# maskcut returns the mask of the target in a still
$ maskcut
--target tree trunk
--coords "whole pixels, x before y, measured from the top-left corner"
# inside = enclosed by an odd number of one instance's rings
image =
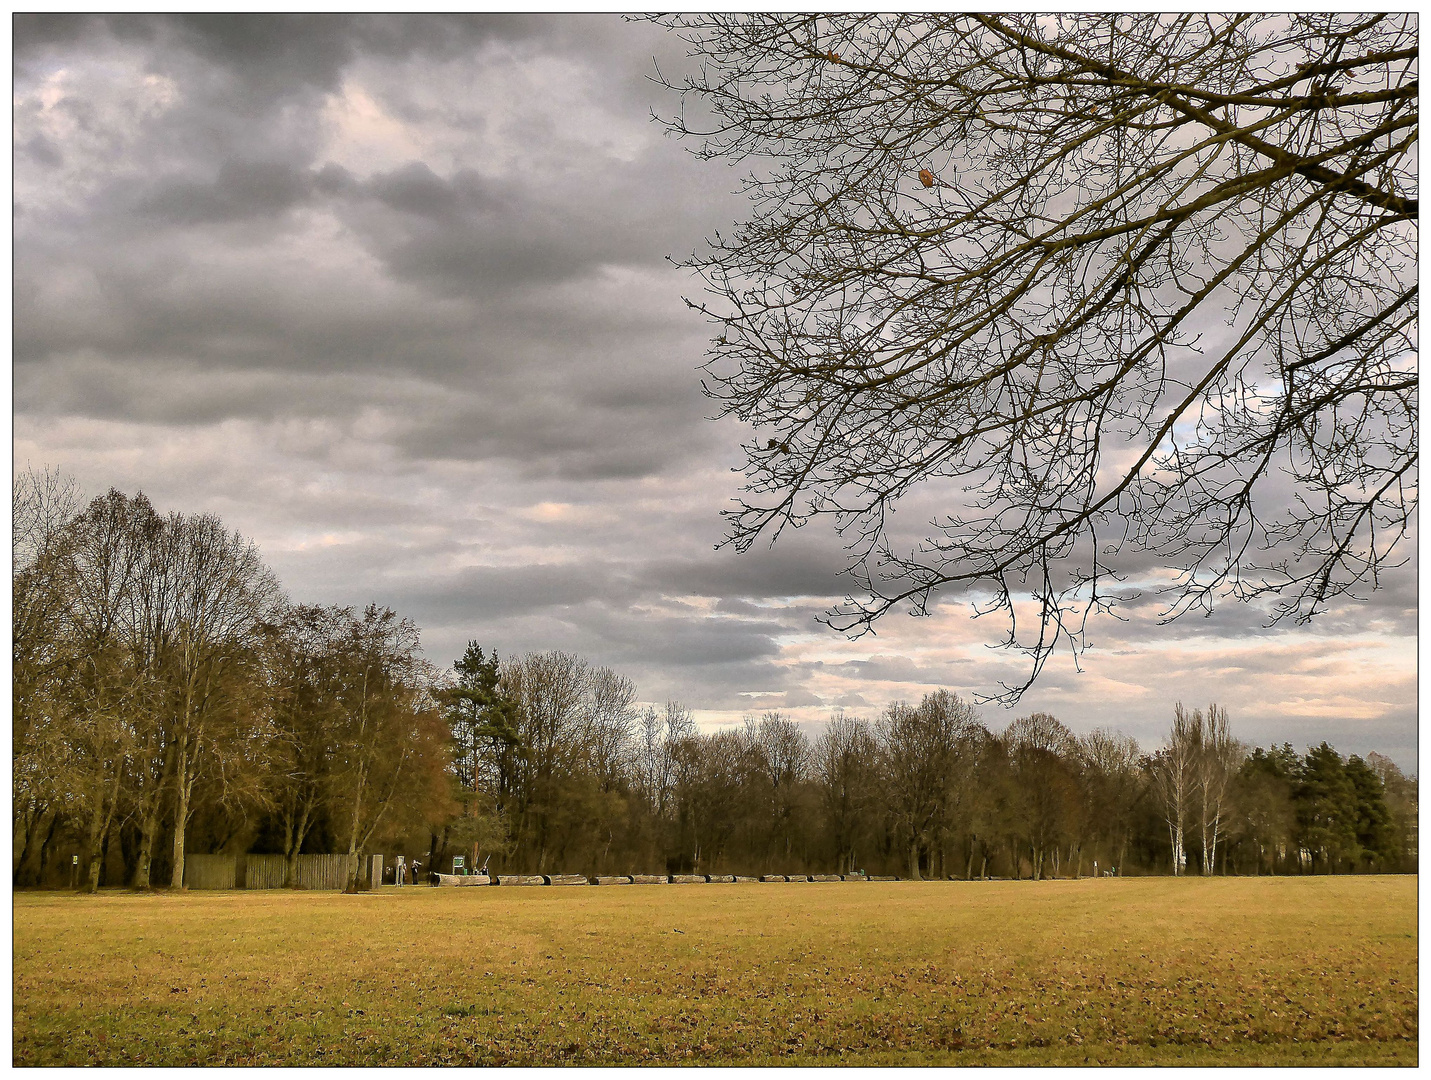
[[[21,814],[14,831],[12,876],[12,883],[17,886],[21,884],[21,871],[37,830],[38,816],[29,810]]]
[[[101,846],[99,883],[101,887],[110,885],[108,867],[110,850],[115,830],[111,827],[105,830],[103,841]]]
[[[189,751],[186,743],[179,746],[175,765],[175,804],[173,826],[171,888],[178,890],[183,888],[185,845],[191,788],[189,776]]]
[[[40,846],[37,872],[34,880],[35,884],[43,886],[52,848],[52,844],[61,816],[57,813],[51,815],[49,828]]]
[[[158,814],[156,798],[153,807],[145,810],[142,815],[140,825],[140,837],[132,883],[133,889],[148,889],[150,885],[150,875]]]
[[[97,820],[91,829],[88,848],[88,862],[85,891],[91,893],[98,892],[101,865],[102,833],[96,830],[103,830],[104,826],[99,825]]]
[[[366,784],[366,763],[360,766],[350,821],[348,850],[349,862],[345,892],[355,892],[357,873],[357,847],[363,794]]]
[[[140,798],[140,842],[137,854],[132,887],[136,889],[148,889],[151,885],[151,867],[159,823],[159,817],[165,790],[172,771],[174,756],[174,747],[172,742],[165,745],[159,781]]]
[[[95,809],[91,817],[87,848],[88,861],[85,892],[95,893],[98,888],[104,836],[108,829],[109,815],[105,807],[101,805]]]

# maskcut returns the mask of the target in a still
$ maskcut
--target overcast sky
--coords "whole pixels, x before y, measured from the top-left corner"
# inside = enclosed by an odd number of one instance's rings
[[[295,601],[389,605],[419,624],[429,659],[446,667],[472,638],[505,654],[557,647],[631,675],[644,701],[684,700],[707,727],[777,707],[815,726],[839,705],[863,715],[942,686],[972,696],[1022,674],[1021,660],[985,647],[999,632],[951,602],[924,619],[889,617],[875,637],[851,642],[814,622],[843,592],[839,539],[810,528],[745,557],[713,547],[723,533],[719,512],[738,490],[738,428],[709,421],[698,378],[709,329],[681,301],[699,286],[671,263],[743,213],[732,169],[696,160],[649,119],[677,106],[648,76],[682,69],[684,47],[660,29],[611,17],[39,17],[18,17],[15,34],[15,457],[17,466],[61,466],[89,492],[144,490],[162,510],[211,511],[257,542]],[[986,705],[989,727],[1041,708],[1081,731],[1108,724],[1156,746],[1177,701],[1225,703],[1243,739],[1381,751],[1415,768],[1415,578],[1410,567],[1367,603],[1341,605],[1311,627],[1266,629],[1264,611],[1236,605],[1160,628],[1153,603],[1095,625],[1081,674],[1061,655],[1014,712]]]

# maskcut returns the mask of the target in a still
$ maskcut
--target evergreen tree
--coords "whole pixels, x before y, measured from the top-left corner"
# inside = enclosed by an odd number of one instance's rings
[[[1340,756],[1326,741],[1309,751],[1302,763],[1301,777],[1293,792],[1302,847],[1310,853],[1313,871],[1319,868],[1334,873],[1340,861],[1358,861],[1361,853],[1357,835],[1357,792]]]
[[[1396,866],[1399,858],[1399,844],[1392,816],[1384,798],[1383,785],[1380,779],[1367,763],[1354,754],[1347,761],[1345,771],[1355,793],[1356,803],[1355,831],[1363,859],[1369,867]]]

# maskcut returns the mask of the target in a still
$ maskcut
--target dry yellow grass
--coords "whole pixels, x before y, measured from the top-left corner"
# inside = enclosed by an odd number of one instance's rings
[[[1147,879],[1034,882],[792,884],[386,890],[374,895],[263,893],[17,895],[15,899],[14,1060],[16,1064],[858,1063],[862,1064],[1307,1063],[1413,1064],[1417,1058],[1415,878],[1348,877],[1293,879]]]

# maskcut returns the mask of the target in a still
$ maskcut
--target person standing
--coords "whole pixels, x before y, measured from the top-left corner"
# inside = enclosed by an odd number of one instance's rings
[[[416,857],[412,860],[410,874],[411,884],[415,886],[421,883],[419,872],[420,862]]]

